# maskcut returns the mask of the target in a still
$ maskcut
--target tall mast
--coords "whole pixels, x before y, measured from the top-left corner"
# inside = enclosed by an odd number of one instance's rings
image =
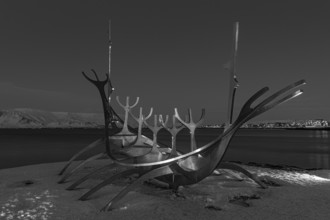
[[[111,32],[111,20],[109,20],[109,34],[108,32],[109,38],[109,60],[108,73],[109,77],[108,88],[108,96],[109,102],[111,97],[110,97],[112,92],[114,89],[112,87],[110,78],[111,74],[111,51],[112,47]]]
[[[237,80],[236,73],[236,61],[238,45],[239,24],[239,22],[235,22],[234,24],[233,33],[233,42],[231,59],[229,62],[228,66],[225,67],[229,73],[229,92],[228,103],[227,116],[227,120],[225,126],[225,128],[229,128],[228,127],[232,122],[234,105],[235,97],[236,90],[239,85]]]

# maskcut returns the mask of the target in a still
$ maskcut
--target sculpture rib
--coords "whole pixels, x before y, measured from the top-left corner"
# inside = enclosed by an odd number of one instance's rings
[[[61,178],[62,179],[57,182],[59,183],[63,183],[79,169],[79,168],[92,161],[103,157],[108,155],[105,153],[100,153],[95,155],[94,155],[81,162],[73,169]]]
[[[81,155],[87,151],[88,151],[96,147],[103,142],[105,141],[103,140],[105,139],[101,138],[88,145],[77,153],[71,157],[71,158],[60,172],[59,175],[61,175],[65,172],[75,159],[76,159]]]
[[[110,177],[94,187],[78,199],[83,201],[85,200],[100,189],[111,183],[117,179],[121,177],[127,176],[138,173],[141,173],[141,170],[133,169],[129,169],[114,175]]]
[[[158,177],[158,176],[162,176],[170,174],[174,173],[173,172],[168,166],[163,166],[165,167],[160,167],[153,170],[143,175],[139,178],[133,182],[133,183],[126,187],[122,190],[112,199],[100,210],[103,211],[107,211],[112,209],[114,205],[130,191],[137,186],[142,183],[146,180]]]
[[[252,174],[248,171],[240,166],[236,164],[227,162],[221,162],[217,168],[224,169],[228,169],[236,171],[242,173],[251,179],[258,184],[261,188],[265,189],[268,187],[262,183],[258,178],[258,177]]]
[[[117,167],[115,166],[119,166],[117,164],[113,163],[109,164],[108,164],[97,169],[92,172],[91,172],[78,180],[68,187],[67,190],[72,190],[76,188],[81,184],[87,180],[91,177],[105,170],[111,169]]]

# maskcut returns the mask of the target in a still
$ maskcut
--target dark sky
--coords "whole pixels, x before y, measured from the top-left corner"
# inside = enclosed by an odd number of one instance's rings
[[[82,77],[81,71],[89,72],[92,67],[102,75],[108,71],[108,19],[112,19],[112,82],[116,89],[114,96],[119,95],[123,101],[128,94],[132,100],[137,96],[141,97],[140,106],[147,108],[154,106],[155,113],[170,114],[175,106],[183,113],[191,106],[195,117],[199,117],[202,107],[206,108],[206,123],[219,123],[225,120],[228,91],[228,75],[222,67],[229,59],[231,50],[233,21],[240,21],[240,29],[237,66],[237,74],[240,84],[237,94],[237,108],[254,92],[264,86],[270,86],[271,92],[300,79],[306,79],[308,83],[304,88],[305,93],[296,99],[283,105],[256,119],[261,120],[330,118],[329,84],[330,80],[330,15],[327,1],[157,1],[41,1],[32,0],[26,1],[2,0],[0,7],[0,109],[23,108],[33,108],[52,111],[87,112],[101,112],[102,108],[96,89]]]

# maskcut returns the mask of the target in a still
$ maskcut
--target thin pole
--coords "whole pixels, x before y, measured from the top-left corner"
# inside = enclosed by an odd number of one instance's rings
[[[111,32],[111,20],[109,20],[109,30],[108,34],[109,39],[108,46],[109,59],[108,74],[108,92],[107,96],[108,102],[108,111],[110,115],[110,122],[112,127],[115,128],[117,127],[116,122],[115,124],[114,118],[116,117],[122,122],[123,122],[122,120],[116,113],[110,105],[112,92],[114,91],[114,89],[111,83],[111,54],[112,45]]]
[[[109,20],[109,34],[108,32],[109,36],[109,61],[108,72],[109,70],[108,74],[109,76],[108,91],[108,96],[109,102],[111,97],[110,97],[112,92],[114,89],[112,87],[110,79],[111,73],[111,52],[112,46],[111,31],[111,20]]]
[[[227,129],[232,122],[234,105],[235,97],[236,90],[239,85],[237,80],[236,73],[236,61],[238,45],[239,24],[239,23],[240,22],[235,22],[234,25],[233,35],[233,39],[232,56],[226,69],[228,70],[230,75],[229,80],[229,93],[228,102],[227,119],[225,127]]]

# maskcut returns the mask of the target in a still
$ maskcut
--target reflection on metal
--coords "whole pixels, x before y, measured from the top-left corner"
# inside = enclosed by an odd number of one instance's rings
[[[257,99],[261,98],[269,89],[265,87],[254,94],[246,101],[236,119],[232,123],[231,118],[227,123],[224,132],[204,146],[199,147],[196,142],[195,135],[196,128],[201,125],[204,120],[205,114],[205,109],[202,109],[202,113],[199,121],[194,123],[191,108],[188,112],[188,118],[186,121],[182,120],[176,107],[172,119],[172,127],[167,126],[168,118],[166,115],[165,122],[162,116],[154,115],[153,126],[146,121],[152,116],[152,108],[148,116],[144,117],[141,107],[138,118],[133,115],[131,111],[139,102],[138,97],[133,105],[129,105],[129,97],[126,98],[126,105],[121,104],[117,95],[117,102],[124,109],[125,117],[122,121],[110,104],[110,96],[106,95],[105,87],[111,84],[108,74],[105,80],[101,81],[93,70],[96,80],[93,80],[84,73],[85,78],[96,86],[101,96],[103,107],[105,122],[105,136],[103,140],[105,142],[106,154],[109,159],[109,164],[95,170],[91,172],[68,187],[70,190],[74,189],[79,185],[91,177],[107,169],[118,167],[122,168],[122,171],[114,175],[110,176],[102,182],[95,186],[82,196],[79,200],[86,200],[93,194],[117,179],[123,177],[127,177],[135,174],[139,175],[138,179],[126,187],[107,203],[102,210],[110,210],[114,208],[120,200],[123,197],[130,191],[137,187],[146,180],[154,178],[169,186],[176,191],[179,186],[189,185],[197,183],[210,175],[218,168],[230,169],[244,174],[256,182],[262,188],[266,188],[255,174],[253,174],[236,164],[226,163],[222,161],[232,137],[242,124],[255,117],[271,109],[276,106],[302,94],[302,90],[291,91],[306,83],[303,79],[286,87],[257,103]],[[62,169],[61,174],[65,174],[61,182],[66,180],[84,164],[93,160],[99,157],[99,155],[95,155],[84,161],[70,172],[65,173],[70,164],[81,154],[93,148],[103,142],[99,140],[85,148],[72,157],[66,166]],[[190,132],[190,152],[183,154],[177,151],[176,140],[176,136],[185,126]],[[157,133],[163,128],[170,132],[172,139],[171,148],[159,146],[157,139]],[[122,130],[110,136],[109,125],[113,121],[116,116],[122,124]],[[153,141],[142,135],[142,125],[143,123],[153,132]],[[128,121],[129,113],[138,123],[138,127],[137,132],[129,128]],[[234,48],[233,60],[236,56],[237,46],[238,29],[236,29]],[[234,92],[230,91],[230,100],[234,101],[233,96]],[[235,70],[231,71],[233,79],[236,79]],[[236,89],[236,84],[232,84],[231,90]],[[113,91],[111,86],[107,89]],[[229,102],[231,107],[233,102]],[[177,121],[181,124],[177,126]],[[238,28],[238,24],[234,27]],[[230,110],[232,113],[232,106]]]

